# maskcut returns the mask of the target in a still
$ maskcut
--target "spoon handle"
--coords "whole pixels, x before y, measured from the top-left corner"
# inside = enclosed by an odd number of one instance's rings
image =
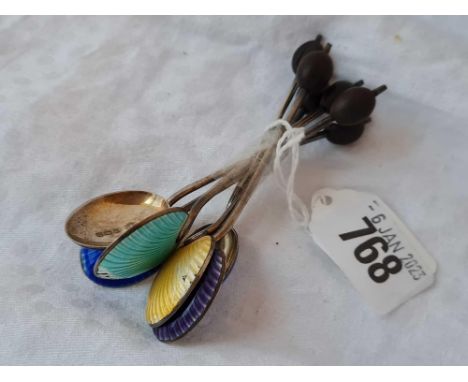
[[[222,221],[218,228],[212,235],[215,241],[219,240],[227,234],[231,230],[259,183],[264,170],[270,161],[275,150],[275,145],[264,150],[257,158],[258,163],[254,165],[254,171],[246,186],[231,210],[226,216],[222,216]],[[211,232],[210,227],[206,232]]]
[[[290,105],[290,104],[294,97],[298,89],[298,85],[296,80],[294,77],[290,90],[286,99],[283,105],[282,106],[278,116],[279,119],[283,118],[286,112]]]
[[[167,201],[170,206],[172,206],[177,202],[183,198],[205,186],[221,178],[226,175],[236,167],[246,167],[250,161],[250,158],[239,161],[233,164],[227,166],[211,174],[200,179],[185,186],[177,191],[168,198]]]
[[[178,236],[179,240],[183,239],[188,233],[195,220],[203,207],[212,199],[217,195],[238,182],[244,174],[245,170],[243,165],[240,167],[235,167],[230,171],[219,179],[217,183],[204,193],[194,200],[182,207],[188,212],[188,218]]]

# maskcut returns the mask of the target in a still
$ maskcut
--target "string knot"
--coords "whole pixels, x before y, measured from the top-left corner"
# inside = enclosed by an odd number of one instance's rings
[[[304,127],[292,127],[288,121],[280,119],[272,124],[269,128],[281,126],[285,129],[276,146],[276,153],[273,166],[273,171],[275,179],[280,187],[285,191],[289,210],[291,217],[300,225],[307,228],[310,220],[310,213],[308,208],[296,194],[294,189],[296,172],[299,162],[299,148],[301,140],[305,137]],[[286,175],[282,164],[288,155],[291,155],[289,174]]]

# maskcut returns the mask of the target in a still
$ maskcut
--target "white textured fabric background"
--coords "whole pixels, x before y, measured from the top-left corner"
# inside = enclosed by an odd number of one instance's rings
[[[468,37],[467,18],[339,17],[0,17],[0,364],[407,364],[468,364],[468,230],[468,125]],[[399,215],[440,264],[435,286],[386,317],[378,317],[366,306],[338,268],[288,216],[285,200],[270,177],[265,180],[236,225],[241,238],[239,261],[201,324],[181,341],[167,346],[155,340],[144,319],[145,300],[151,280],[120,290],[102,288],[88,281],[81,273],[77,247],[64,235],[63,224],[69,212],[88,198],[116,190],[144,189],[168,196],[179,187],[224,164],[260,135],[265,126],[274,118],[292,79],[290,59],[294,49],[320,31],[333,45],[332,53],[338,77],[354,80],[363,78],[371,87],[386,83],[390,90],[379,98],[372,124],[358,144],[348,148],[335,147],[323,141],[302,148],[297,191],[306,199],[319,187],[349,187],[378,193]],[[204,215],[205,219],[213,218],[221,201]]]

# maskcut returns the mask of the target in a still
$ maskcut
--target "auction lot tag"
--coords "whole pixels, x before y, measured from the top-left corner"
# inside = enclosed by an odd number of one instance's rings
[[[427,288],[434,282],[437,264],[415,237],[389,207],[379,198],[373,194],[346,189],[339,190],[324,188],[314,194],[312,204],[312,216],[309,228],[315,241],[343,271],[357,290],[362,294],[367,302],[381,314],[387,313]]]

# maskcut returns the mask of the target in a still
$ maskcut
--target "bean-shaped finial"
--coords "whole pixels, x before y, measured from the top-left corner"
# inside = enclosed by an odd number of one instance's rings
[[[304,89],[311,95],[316,95],[322,92],[326,87],[333,73],[333,64],[329,55],[323,51],[314,51],[305,55],[301,60],[297,69],[296,78],[299,87]]]
[[[291,65],[292,63],[292,68],[294,73],[296,73],[297,69],[298,66],[300,61],[304,55],[312,51],[319,51],[323,49],[321,42],[321,41],[323,37],[319,33],[314,40],[308,41],[300,45],[295,51],[293,55]]]
[[[347,81],[340,80],[335,82],[326,88],[321,97],[320,101],[320,105],[324,110],[328,112],[330,110],[331,106],[336,98],[342,93],[346,90],[352,87],[358,87],[363,85],[365,81],[361,80],[354,83]]]
[[[333,123],[325,129],[325,136],[328,141],[335,144],[340,145],[347,145],[352,143],[356,141],[360,138],[364,131],[365,125],[362,123],[356,125],[346,126]]]
[[[373,90],[369,90],[368,88],[360,87],[352,87],[342,92],[333,102],[330,108],[330,114],[333,120],[342,125],[356,125],[368,118],[371,114],[375,107],[377,95],[386,90],[386,86],[383,85]]]

